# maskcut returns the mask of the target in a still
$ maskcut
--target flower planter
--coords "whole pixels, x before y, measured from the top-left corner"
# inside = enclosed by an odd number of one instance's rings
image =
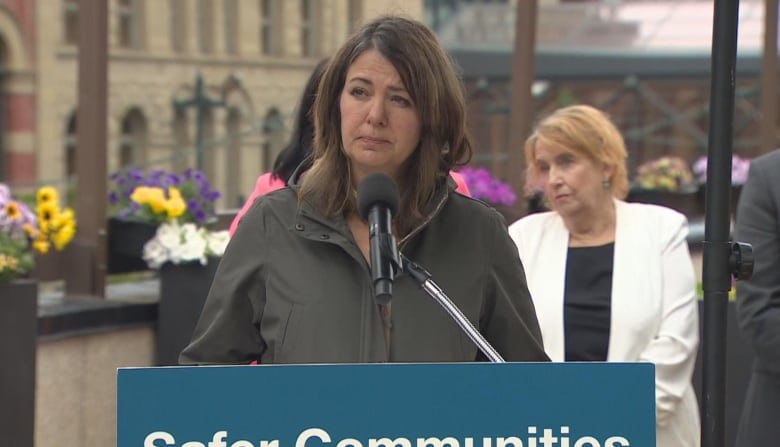
[[[34,418],[37,336],[38,332],[37,305],[37,282],[33,280],[13,280],[9,282],[0,282],[0,356],[3,360],[3,366],[0,370],[0,431],[4,446],[34,446]]]
[[[219,263],[219,258],[210,257],[206,266],[195,263],[177,264],[165,263],[160,270],[160,292],[158,312],[157,335],[157,364],[161,366],[177,365],[180,352],[188,345],[197,322]]]
[[[122,273],[149,270],[147,264],[142,257],[144,244],[154,237],[157,228],[156,224],[144,222],[128,221],[115,218],[108,218],[108,273]]]
[[[736,218],[737,207],[742,187],[742,185],[732,185],[731,189],[730,200],[730,212],[732,218]],[[701,184],[698,195],[699,195],[700,206],[703,212],[705,211],[706,199],[706,182],[705,184]]]
[[[703,204],[700,200],[697,191],[687,192],[675,192],[658,190],[642,189],[631,189],[625,201],[632,202],[646,203],[659,205],[674,209],[690,218],[691,217],[700,216],[704,214]]]

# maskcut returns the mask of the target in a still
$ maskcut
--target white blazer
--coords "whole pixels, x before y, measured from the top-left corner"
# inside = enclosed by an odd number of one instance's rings
[[[649,361],[656,365],[656,384],[657,447],[700,447],[700,428],[698,406],[691,382],[698,346],[698,312],[695,289],[695,276],[686,240],[688,230],[686,216],[664,207],[615,200],[617,225],[615,237],[611,302],[611,322],[607,361]],[[553,361],[564,361],[564,286],[569,234],[561,217],[555,211],[526,216],[509,226],[509,233],[516,244],[526,272],[528,284],[540,324],[545,350]]]

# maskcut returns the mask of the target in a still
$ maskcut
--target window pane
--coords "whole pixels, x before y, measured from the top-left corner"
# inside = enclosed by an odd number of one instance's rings
[[[268,55],[275,54],[276,50],[274,30],[274,6],[272,2],[274,0],[260,0],[260,31],[261,45],[260,45],[262,54]]]
[[[236,0],[224,0],[224,25],[225,47],[226,54],[235,54],[237,50],[237,16],[237,7]]]
[[[202,53],[211,53],[213,48],[213,19],[212,2],[209,0],[198,0],[198,22],[199,28],[198,32],[199,48]]]
[[[78,0],[65,0],[63,4],[64,38],[65,43],[72,45],[78,45],[79,25],[79,21]]]
[[[170,29],[171,47],[175,52],[181,52],[184,50],[185,42],[185,30],[183,20],[180,12],[182,8],[181,0],[169,0]]]

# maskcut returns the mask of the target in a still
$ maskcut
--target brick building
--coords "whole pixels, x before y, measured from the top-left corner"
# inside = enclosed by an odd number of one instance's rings
[[[284,142],[300,91],[316,61],[332,52],[343,42],[356,22],[383,12],[401,12],[414,17],[422,17],[422,0],[113,0],[109,1],[108,35],[109,58],[108,139],[106,147],[109,171],[132,165],[178,168],[195,165],[195,109],[173,106],[193,96],[197,75],[203,78],[205,95],[223,105],[207,109],[204,130],[204,170],[224,195],[222,206],[233,207],[250,192],[257,174],[267,169]],[[78,30],[79,17],[78,0],[0,0],[0,98],[3,130],[0,134],[0,180],[22,188],[46,182],[64,186],[74,173],[77,154],[76,129]]]

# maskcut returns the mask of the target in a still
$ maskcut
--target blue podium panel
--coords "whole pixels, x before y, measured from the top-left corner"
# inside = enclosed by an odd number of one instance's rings
[[[118,369],[118,447],[503,447],[655,447],[654,366],[646,363],[459,363],[455,364],[384,364],[223,366],[143,368]]]

